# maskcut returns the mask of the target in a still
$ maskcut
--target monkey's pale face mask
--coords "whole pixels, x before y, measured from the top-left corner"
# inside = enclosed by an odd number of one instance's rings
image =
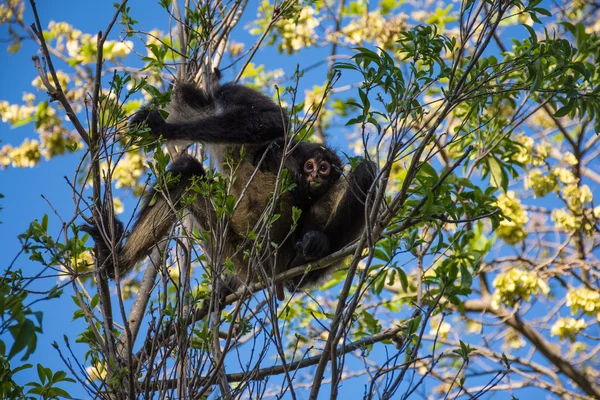
[[[319,161],[313,158],[311,158],[305,162],[304,167],[304,173],[310,186],[311,190],[316,190],[328,179],[331,172],[331,164],[327,161],[323,160]]]

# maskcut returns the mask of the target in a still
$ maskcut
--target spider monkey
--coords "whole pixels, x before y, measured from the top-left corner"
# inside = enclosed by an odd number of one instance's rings
[[[236,266],[236,285],[256,281],[256,268],[249,265],[243,254],[253,247],[247,235],[263,217],[263,213],[273,194],[285,149],[285,134],[289,121],[282,109],[265,95],[242,85],[227,83],[204,91],[192,84],[180,83],[173,89],[170,103],[165,107],[169,114],[166,121],[156,108],[144,108],[132,117],[130,125],[145,124],[153,137],[186,144],[202,142],[223,177],[232,174],[231,159],[236,157],[235,178],[231,182],[230,192],[240,202],[229,219],[223,252]],[[366,195],[374,181],[375,169],[373,162],[363,160],[346,178],[342,180],[342,161],[335,152],[321,145],[294,140],[289,148],[294,150],[283,160],[296,186],[291,193],[284,193],[275,209],[279,216],[270,229],[270,242],[278,244],[274,255],[272,248],[262,259],[265,270],[274,275],[296,266],[319,259],[344,247],[356,239],[363,231]],[[150,190],[126,240],[118,246],[117,261],[120,274],[125,274],[159,242],[167,236],[177,217],[176,211],[187,207],[203,231],[210,232],[218,219],[209,198],[200,196],[194,201],[181,201],[189,194],[192,184],[207,179],[203,165],[191,155],[181,155],[169,169],[172,175],[179,175],[179,182],[163,194]],[[96,256],[99,264],[105,267],[109,276],[114,278],[113,257],[97,226],[83,226],[82,230],[89,232],[96,244]],[[285,283],[290,291],[315,285],[329,274],[334,267],[309,272]],[[301,218],[293,233],[292,205],[302,210]],[[117,238],[123,238],[123,225],[117,221]],[[277,285],[277,297],[283,301],[283,287]]]

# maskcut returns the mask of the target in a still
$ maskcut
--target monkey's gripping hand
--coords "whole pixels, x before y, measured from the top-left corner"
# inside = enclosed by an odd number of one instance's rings
[[[157,136],[161,135],[164,131],[167,124],[160,113],[160,111],[155,107],[150,108],[148,107],[144,107],[134,114],[131,118],[129,122],[129,127],[133,128],[141,126],[147,126],[152,134],[152,135]]]
[[[106,271],[109,278],[114,279],[115,275],[115,269],[113,261],[113,250],[118,253],[121,248],[121,244],[124,234],[124,228],[122,223],[118,220],[114,219],[113,224],[115,231],[116,242],[114,247],[111,244],[109,218],[103,215],[103,220],[100,226],[96,225],[81,225],[79,229],[89,234],[95,242],[95,255],[98,268],[104,268]]]
[[[296,256],[289,266],[291,268],[306,264],[311,261],[318,260],[326,256],[331,253],[331,247],[329,239],[325,233],[318,231],[308,231],[303,235],[302,240],[296,243]],[[307,274],[298,276],[285,283],[290,292],[296,292],[301,287],[312,286],[323,278],[323,271],[312,271]]]
[[[317,260],[322,258],[331,253],[331,249],[330,242],[327,236],[323,232],[317,231],[309,231],[304,234],[302,240],[296,243],[297,254],[295,259],[292,263],[292,266],[297,266],[307,262]]]

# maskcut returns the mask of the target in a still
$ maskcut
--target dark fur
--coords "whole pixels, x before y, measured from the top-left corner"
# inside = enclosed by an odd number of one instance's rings
[[[266,96],[252,89],[237,84],[225,84],[207,92],[188,84],[179,84],[173,91],[168,108],[169,116],[165,122],[157,109],[146,108],[134,115],[130,124],[146,123],[152,134],[170,141],[203,142],[221,173],[228,175],[226,155],[239,155],[241,146],[245,147],[245,155],[239,164],[231,192],[237,199],[256,169],[256,174],[230,221],[223,257],[229,257],[235,263],[239,282],[257,281],[257,271],[242,255],[253,245],[243,238],[257,224],[273,192],[281,162],[288,119],[279,107]],[[294,153],[284,163],[297,185],[292,194],[283,195],[277,209],[280,216],[271,228],[270,241],[279,244],[275,257],[272,253],[265,256],[263,265],[270,275],[280,273],[292,267],[321,258],[342,248],[356,239],[364,228],[365,197],[374,180],[375,166],[365,160],[345,179],[340,179],[342,163],[336,153],[320,145],[296,141]],[[182,155],[170,168],[171,173],[180,175],[179,182],[166,193],[149,193],[127,239],[118,249],[118,265],[121,276],[125,274],[161,240],[167,236],[177,217],[176,211],[183,208],[182,200],[193,180],[204,179],[205,174],[201,163],[189,155]],[[308,186],[303,171],[304,162],[311,158],[326,159],[333,167],[327,181],[315,190]],[[203,230],[210,231],[217,218],[208,198],[199,198],[188,207]],[[112,277],[114,270],[109,248],[102,239],[98,228],[88,226],[82,228],[91,234],[96,242],[98,258]],[[316,284],[329,273],[330,269],[312,271],[287,285],[291,290]],[[301,220],[295,234],[290,234],[292,223],[292,205],[303,210]],[[169,198],[176,210],[170,207],[165,195]]]

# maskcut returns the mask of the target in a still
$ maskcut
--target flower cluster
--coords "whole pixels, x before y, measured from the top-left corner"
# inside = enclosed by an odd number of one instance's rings
[[[504,344],[506,344],[502,347],[508,350],[511,349],[518,349],[526,346],[526,342],[518,332],[513,329],[509,329],[504,338]]]
[[[568,206],[572,211],[579,212],[583,211],[584,206],[592,202],[593,198],[592,193],[588,185],[580,185],[572,184],[566,186],[562,191],[563,196],[567,202]]]
[[[76,257],[71,257],[68,267],[64,266],[62,268],[64,272],[59,276],[59,280],[65,280],[70,279],[71,273],[70,271],[77,273],[86,272],[90,270],[94,267],[94,260],[91,251],[84,251]]]
[[[39,163],[42,153],[41,154],[40,144],[38,140],[25,139],[23,143],[18,147],[14,148],[10,145],[3,146],[0,150],[0,167],[6,167],[10,165],[21,168],[28,167],[34,167]]]
[[[452,326],[447,322],[442,320],[441,316],[436,316],[431,319],[431,328],[429,334],[433,336],[438,336],[441,338],[447,338],[448,334],[451,330]]]
[[[527,271],[521,268],[513,268],[505,272],[499,274],[494,280],[493,285],[496,290],[493,296],[493,304],[497,306],[501,304],[512,307],[519,300],[529,301],[532,295],[536,295],[540,293],[545,295],[549,293],[549,288],[545,281],[538,277],[534,271]]]
[[[520,202],[516,197],[514,191],[508,191],[507,193],[500,196],[497,202],[497,205],[500,209],[503,215],[509,218],[501,221],[496,233],[500,239],[504,240],[508,244],[515,244],[525,239],[527,235],[525,228],[528,218],[527,212],[523,208]]]
[[[558,188],[556,177],[551,175],[546,175],[539,169],[533,169],[527,176],[525,180],[525,189],[531,188],[535,197],[543,197],[552,192]]]
[[[576,314],[580,311],[585,314],[593,316],[600,313],[600,292],[584,287],[579,287],[581,288],[569,290],[566,296],[566,304],[571,307],[572,314]]]
[[[278,46],[279,52],[284,52],[288,55],[298,51],[304,47],[309,47],[315,43],[315,29],[320,23],[318,19],[314,16],[315,10],[311,7],[304,7],[300,12],[297,19],[284,19],[277,23],[274,30],[280,35],[281,41]]]
[[[366,14],[357,19],[352,21],[342,28],[342,33],[344,36],[344,40],[352,45],[362,45],[366,41],[375,43],[379,47],[387,50],[392,49],[395,43],[399,38],[402,31],[406,30],[407,26],[406,20],[407,16],[404,14],[399,14],[392,18],[386,19],[379,11],[374,11]]]
[[[0,101],[0,117],[2,122],[12,124],[31,118],[35,114],[36,108],[32,105],[21,105],[11,104],[6,101]]]
[[[68,91],[68,84],[70,83],[71,79],[68,74],[67,74],[61,70],[57,70],[56,73],[57,78],[61,86],[61,87],[64,91]],[[38,76],[32,80],[32,86],[40,90],[40,91],[47,90],[43,83],[42,79]]]
[[[551,336],[558,336],[561,340],[568,339],[572,342],[575,342],[577,334],[585,329],[585,321],[582,319],[575,319],[571,317],[567,317],[565,318],[561,318],[556,321],[551,328]]]
[[[82,64],[90,64],[96,62],[97,52],[97,41],[96,37],[89,34],[85,34],[64,22],[57,23],[51,20],[48,27],[48,31],[43,32],[47,41],[55,40],[55,48],[60,51],[66,50],[67,54],[74,62]],[[108,61],[112,61],[118,58],[123,58],[127,56],[133,48],[133,43],[129,41],[118,42],[120,41],[106,40],[103,45],[103,58]]]
[[[523,164],[528,164],[532,162],[532,153],[534,144],[534,140],[530,137],[526,136],[520,133],[515,139],[520,146],[519,151],[515,156],[515,160]]]
[[[0,24],[2,24],[10,21],[23,22],[23,14],[25,7],[25,3],[19,0],[8,0],[0,4]]]
[[[548,158],[553,147],[551,143],[544,140],[543,140],[538,143],[539,144],[534,145],[533,149],[533,153],[535,157],[541,160]]]
[[[36,166],[42,157],[49,159],[57,155],[63,154],[69,149],[75,150],[79,141],[79,137],[62,126],[62,122],[55,109],[47,106],[34,106],[35,95],[31,93],[25,93],[22,98],[27,104],[19,106],[5,101],[0,101],[0,113],[3,122],[11,124],[25,124],[35,120],[36,124],[36,129],[39,134],[39,139],[26,139],[18,147],[8,144],[0,148],[0,168],[5,168],[9,166],[22,168]]]
[[[556,227],[567,232],[572,232],[581,228],[584,233],[592,233],[594,230],[594,225],[600,216],[600,212],[597,208],[591,209],[590,205],[592,204],[593,198],[590,188],[586,185],[569,184],[562,189],[561,193],[563,198],[567,202],[568,209],[554,209],[551,215]]]
[[[116,166],[112,174],[113,181],[116,181],[115,186],[117,188],[128,188],[132,189],[135,195],[138,196],[142,194],[144,187],[144,182],[140,182],[140,179],[146,170],[145,159],[141,153],[126,153]],[[105,172],[108,168],[108,165],[104,163],[100,166]]]
[[[312,89],[306,89],[304,93],[305,94],[304,107],[304,113],[312,112],[316,112],[319,106],[327,100],[324,97],[325,93],[326,85],[314,85]]]
[[[581,220],[575,216],[567,210],[563,209],[553,209],[551,215],[551,217],[555,224],[556,228],[563,230],[566,232],[572,232],[581,227]]]
[[[562,167],[557,167],[552,170],[552,174],[557,177],[558,181],[564,185],[568,185],[576,182],[576,179],[574,175],[570,169]]]
[[[231,57],[237,57],[243,52],[245,47],[244,43],[237,42],[235,41],[231,41],[229,45],[229,50]]]

